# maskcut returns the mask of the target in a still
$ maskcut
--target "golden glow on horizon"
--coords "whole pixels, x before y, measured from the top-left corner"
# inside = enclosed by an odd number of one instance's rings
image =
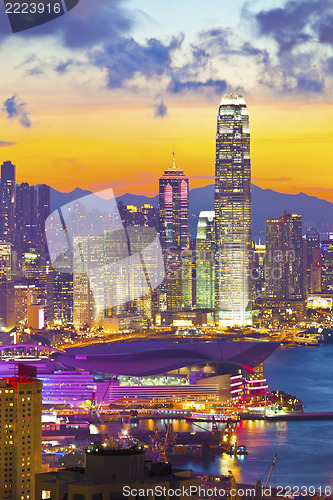
[[[38,114],[39,125],[26,129],[2,119],[2,127],[7,136],[1,139],[15,141],[17,145],[0,149],[1,161],[10,160],[17,165],[17,182],[46,183],[59,190],[68,191],[78,187],[95,190],[112,187],[117,195],[127,192],[152,196],[158,193],[158,178],[172,162],[173,141],[175,142],[176,162],[190,178],[190,187],[197,187],[214,182],[214,169],[216,118],[219,98],[216,105],[171,105],[165,118],[155,118],[152,109],[140,107],[77,107],[62,109],[41,108]],[[333,105],[322,103],[309,104],[273,103],[258,104],[246,99],[250,117],[252,172],[253,182],[261,187],[288,193],[303,192],[333,201],[333,143],[332,139]]]

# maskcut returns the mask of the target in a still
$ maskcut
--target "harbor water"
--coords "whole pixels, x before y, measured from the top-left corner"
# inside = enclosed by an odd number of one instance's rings
[[[279,454],[270,481],[271,486],[312,487],[320,488],[331,487],[333,492],[333,421],[303,421],[275,422],[259,421],[241,421],[239,425],[239,444],[245,444],[249,453],[247,456],[235,458],[227,455],[217,456],[214,461],[206,462],[187,460],[176,466],[188,467],[195,471],[217,474],[228,474],[228,470],[232,470],[238,483],[255,483],[259,478],[265,484],[275,453]],[[271,391],[277,389],[293,394],[304,402],[304,412],[324,412],[333,411],[333,344],[316,347],[295,347],[281,346],[265,363],[265,374]],[[183,420],[178,421],[173,421],[175,432],[188,432],[201,431],[196,425]],[[154,430],[155,426],[164,431],[167,420],[154,421],[150,420],[143,420],[136,424],[138,428]],[[211,430],[211,423],[199,423],[201,427]],[[223,429],[223,424],[218,425]]]

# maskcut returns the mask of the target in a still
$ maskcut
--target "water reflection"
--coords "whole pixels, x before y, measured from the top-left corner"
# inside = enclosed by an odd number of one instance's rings
[[[333,421],[320,421],[273,422],[261,421],[242,421],[239,425],[239,444],[245,444],[249,453],[247,456],[234,458],[227,455],[217,456],[214,462],[185,461],[180,465],[199,472],[226,474],[232,470],[238,482],[255,483],[259,478],[265,484],[275,453],[279,454],[269,485],[284,486],[315,486],[316,488],[328,486],[333,487]],[[306,411],[333,411],[333,345],[323,345],[316,349],[300,347],[278,349],[265,363],[265,375],[272,390],[277,389],[289,392],[303,400]],[[199,432],[203,430],[212,431],[212,424],[205,422],[194,423],[168,419],[157,421],[151,420],[139,420],[138,429],[153,431],[157,428],[164,432],[168,422],[172,422],[175,432]],[[219,428],[223,430],[224,424],[218,423]],[[119,423],[114,428],[119,430]]]

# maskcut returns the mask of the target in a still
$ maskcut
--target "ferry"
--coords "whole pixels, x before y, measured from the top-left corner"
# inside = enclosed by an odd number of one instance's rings
[[[317,334],[313,334],[304,332],[301,332],[294,336],[294,343],[297,344],[309,346],[319,346],[319,339]]]
[[[298,413],[302,413],[304,407],[300,407],[302,408],[298,410],[292,409],[294,410],[289,410],[285,407],[283,407],[280,405],[275,404],[273,405],[267,406],[266,405],[264,414],[265,418],[269,419],[273,419],[282,415],[286,415]]]

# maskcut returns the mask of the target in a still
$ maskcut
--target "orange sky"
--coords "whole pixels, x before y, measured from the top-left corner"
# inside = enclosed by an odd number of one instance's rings
[[[117,195],[127,192],[144,193],[151,196],[157,194],[157,180],[171,161],[172,144],[174,140],[177,163],[190,178],[191,187],[213,183],[216,116],[220,99],[214,105],[200,104],[169,104],[168,115],[163,118],[155,118],[151,107],[101,106],[54,108],[45,106],[35,111],[41,124],[28,129],[4,120],[0,123],[6,131],[5,140],[15,140],[17,145],[0,149],[1,161],[10,160],[17,165],[17,181],[34,184],[43,182],[65,192],[78,187],[92,189],[112,187]],[[321,103],[260,103],[245,96],[250,116],[252,171],[253,182],[261,187],[288,193],[303,192],[333,201],[333,104]]]

